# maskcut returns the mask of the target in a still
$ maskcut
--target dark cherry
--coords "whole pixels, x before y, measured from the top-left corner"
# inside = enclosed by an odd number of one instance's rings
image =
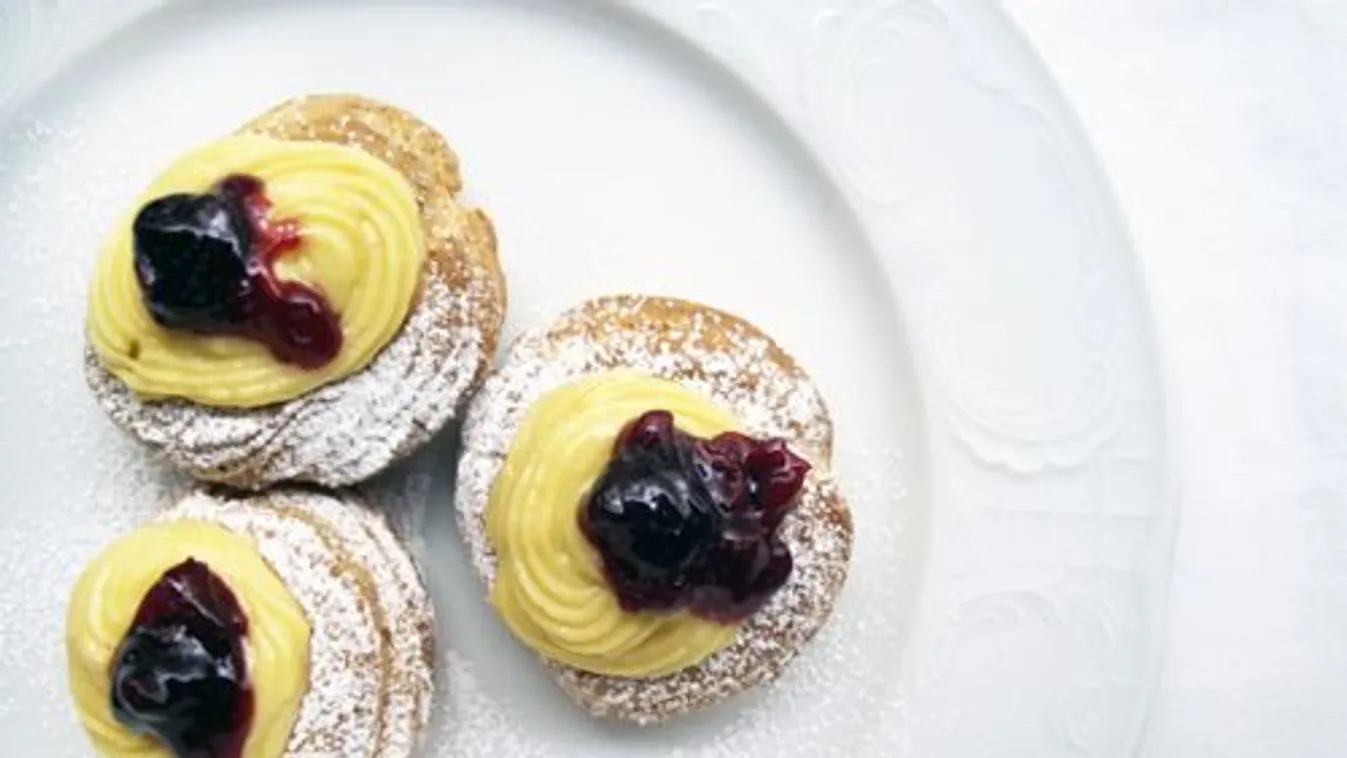
[[[242,643],[247,631],[247,621],[233,593],[205,564],[190,558],[166,572],[144,597],[128,632],[117,649],[112,670],[111,708],[116,719],[133,731],[150,734],[166,744],[178,758],[240,758],[254,709],[253,693],[247,677]]]
[[[729,623],[745,618],[760,608],[769,596],[786,583],[793,568],[793,559],[788,547],[776,537],[765,538],[730,538],[722,541],[707,559],[707,573],[693,600],[693,609],[699,609],[704,617]]]
[[[310,369],[323,366],[338,354],[342,340],[339,319],[321,293],[305,284],[282,280],[274,274],[276,261],[303,244],[297,221],[270,219],[270,204],[262,180],[247,175],[230,175],[205,194],[173,194],[152,201],[137,216],[133,226],[136,271],[146,305],[155,321],[168,328],[245,337],[264,343],[278,360]]]
[[[779,440],[758,440],[732,432],[705,441],[676,429],[670,412],[655,409],[628,423],[617,439],[610,462],[581,509],[581,528],[602,557],[605,574],[623,608],[631,611],[687,608],[703,618],[732,623],[751,615],[787,581],[794,564],[789,550],[777,532],[794,504],[810,466]]]
[[[711,496],[700,478],[682,476],[682,471],[691,464],[691,450],[676,443],[671,420],[659,416],[628,426],[611,462],[594,489],[588,505],[585,526],[589,539],[602,547],[611,576],[619,577],[622,589],[618,597],[629,610],[673,608],[684,604],[703,554],[714,539],[719,520]]]
[[[138,213],[133,223],[135,246],[135,270],[151,316],[164,327],[202,331],[236,327],[243,322],[250,286],[246,270],[252,232],[245,220],[232,211],[226,198],[214,195],[171,194],[153,201]]]

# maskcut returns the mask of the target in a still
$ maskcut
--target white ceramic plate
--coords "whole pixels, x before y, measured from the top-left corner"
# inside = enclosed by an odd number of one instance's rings
[[[689,295],[745,314],[778,336],[815,375],[836,410],[839,473],[854,501],[858,539],[852,578],[834,622],[779,686],[665,728],[642,731],[588,721],[570,706],[489,614],[459,548],[450,513],[453,435],[379,483],[427,561],[441,621],[443,678],[429,756],[870,756],[1075,758],[1130,755],[1142,729],[1157,665],[1173,511],[1163,407],[1147,315],[1125,234],[1085,141],[1045,74],[995,5],[974,0],[733,0],[622,3],[178,3],[0,0],[0,478],[5,482],[0,598],[0,740],[9,755],[75,756],[89,753],[66,700],[62,643],[64,597],[83,560],[182,482],[159,468],[105,422],[83,387],[80,358],[84,292],[98,242],[117,213],[168,158],[292,93],[356,90],[404,105],[440,127],[462,155],[470,197],[496,218],[510,289],[512,334],[585,296],[621,290]]]

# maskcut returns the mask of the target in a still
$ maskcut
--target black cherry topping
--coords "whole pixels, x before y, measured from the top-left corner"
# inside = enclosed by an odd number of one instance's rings
[[[610,462],[580,511],[581,529],[600,554],[606,578],[627,611],[690,609],[694,614],[715,621],[734,624],[753,614],[786,582],[794,566],[790,551],[778,531],[797,499],[810,465],[789,450],[783,440],[759,440],[731,431],[707,440],[677,430],[670,412],[653,409],[627,424],[617,439]]]
[[[339,318],[321,293],[305,284],[278,278],[274,266],[282,256],[302,246],[298,220],[269,218],[270,204],[262,180],[248,175],[230,175],[205,194],[174,193],[152,201],[139,212],[133,224],[135,267],[143,298],[152,317],[163,327],[209,334],[239,335],[263,343],[278,360],[312,370],[336,358],[342,343]]]
[[[166,571],[143,599],[130,628],[117,649],[112,667],[111,709],[116,719],[134,732],[151,734],[169,747],[177,758],[240,758],[253,716],[254,701],[242,645],[249,625],[231,589],[202,562],[190,559]]]

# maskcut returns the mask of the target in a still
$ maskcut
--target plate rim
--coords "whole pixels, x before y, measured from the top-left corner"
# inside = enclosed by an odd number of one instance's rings
[[[1162,481],[1157,520],[1161,533],[1156,539],[1158,577],[1150,603],[1156,606],[1148,634],[1153,639],[1144,701],[1128,751],[1138,751],[1146,732],[1165,657],[1164,641],[1177,531],[1181,523],[1182,471],[1178,454],[1182,442],[1173,392],[1172,361],[1167,359],[1166,343],[1155,319],[1154,297],[1144,257],[1138,254],[1135,240],[1107,169],[1054,74],[1038,54],[1021,22],[1007,9],[991,0],[870,0],[857,6],[863,13],[925,4],[946,13],[965,12],[972,6],[994,17],[1018,40],[1037,70],[1036,75],[1050,92],[1052,117],[1060,120],[1070,139],[1081,148],[1095,187],[1103,196],[1103,205],[1125,254],[1122,259],[1131,269],[1130,295],[1136,298],[1154,383],[1158,392],[1161,456],[1156,462]],[[48,17],[46,7],[23,0],[0,0],[0,22],[15,9],[38,9],[25,33],[41,52],[27,58],[10,70],[22,72],[13,80],[0,82],[0,125],[20,115],[20,106],[98,45],[145,14],[170,4],[173,0],[134,0],[120,4],[95,4],[94,0],[73,0]],[[696,25],[698,15],[734,6],[745,8],[745,17],[767,29],[784,29],[788,25],[769,15],[782,6],[756,0],[719,0],[691,5],[692,13],[673,11],[650,0],[629,0],[619,5],[647,15],[712,56],[755,92],[760,93],[787,125],[797,129],[800,116],[781,106],[781,93],[762,79],[761,62],[750,61],[725,44],[708,42],[704,29]],[[932,446],[932,378],[928,361],[911,341],[922,414],[927,417],[924,433],[928,456]],[[828,148],[820,149],[814,124],[799,130],[820,164],[838,181]],[[894,272],[881,253],[879,263],[890,279],[886,284],[895,295],[905,329],[912,330],[912,322],[893,282]],[[839,13],[839,5],[831,0],[812,0],[813,15]],[[81,23],[63,23],[81,12],[88,15]],[[1032,470],[1016,472],[1027,477],[1037,475]],[[929,576],[920,583],[923,597]],[[1036,473],[1053,471],[1050,463]],[[4,62],[4,50],[0,48],[0,63]]]

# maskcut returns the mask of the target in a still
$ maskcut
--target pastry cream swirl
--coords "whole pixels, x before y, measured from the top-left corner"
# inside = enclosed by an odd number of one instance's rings
[[[101,363],[139,395],[148,398],[178,397],[213,406],[254,407],[288,400],[361,370],[396,336],[414,302],[426,256],[423,227],[412,187],[395,168],[356,148],[324,142],[287,141],[252,135],[234,135],[197,148],[178,159],[150,185],[108,238],[96,269],[87,315],[87,334]],[[144,305],[135,272],[132,224],[137,211],[152,199],[178,192],[202,193],[229,174],[250,174],[264,181],[273,219],[298,219],[303,246],[279,259],[275,269],[281,278],[300,281],[321,291],[340,319],[343,341],[337,357],[311,371],[281,363],[261,343],[235,336],[206,335],[166,329],[154,322]]]
[[[174,758],[170,749],[150,736],[131,732],[115,719],[110,706],[111,678],[116,650],[127,633],[144,596],[166,571],[191,557],[203,562],[227,583],[249,622],[243,645],[247,667],[255,698],[253,715],[242,758],[279,758],[283,755],[302,700],[307,691],[310,627],[301,607],[260,554],[251,539],[203,521],[182,520],[142,527],[111,544],[85,568],[74,588],[68,610],[66,637],[69,683],[78,713],[99,754],[112,758]]]
[[[487,535],[496,552],[498,565],[490,599],[509,628],[522,642],[547,657],[582,670],[611,676],[657,677],[697,664],[732,641],[737,627],[699,618],[686,611],[666,613],[624,611],[603,575],[600,557],[579,528],[579,513],[587,494],[606,468],[618,433],[628,421],[651,409],[668,409],[681,429],[705,438],[740,428],[736,419],[709,399],[674,382],[627,371],[616,371],[582,379],[547,393],[525,416],[491,491],[486,513]]]

